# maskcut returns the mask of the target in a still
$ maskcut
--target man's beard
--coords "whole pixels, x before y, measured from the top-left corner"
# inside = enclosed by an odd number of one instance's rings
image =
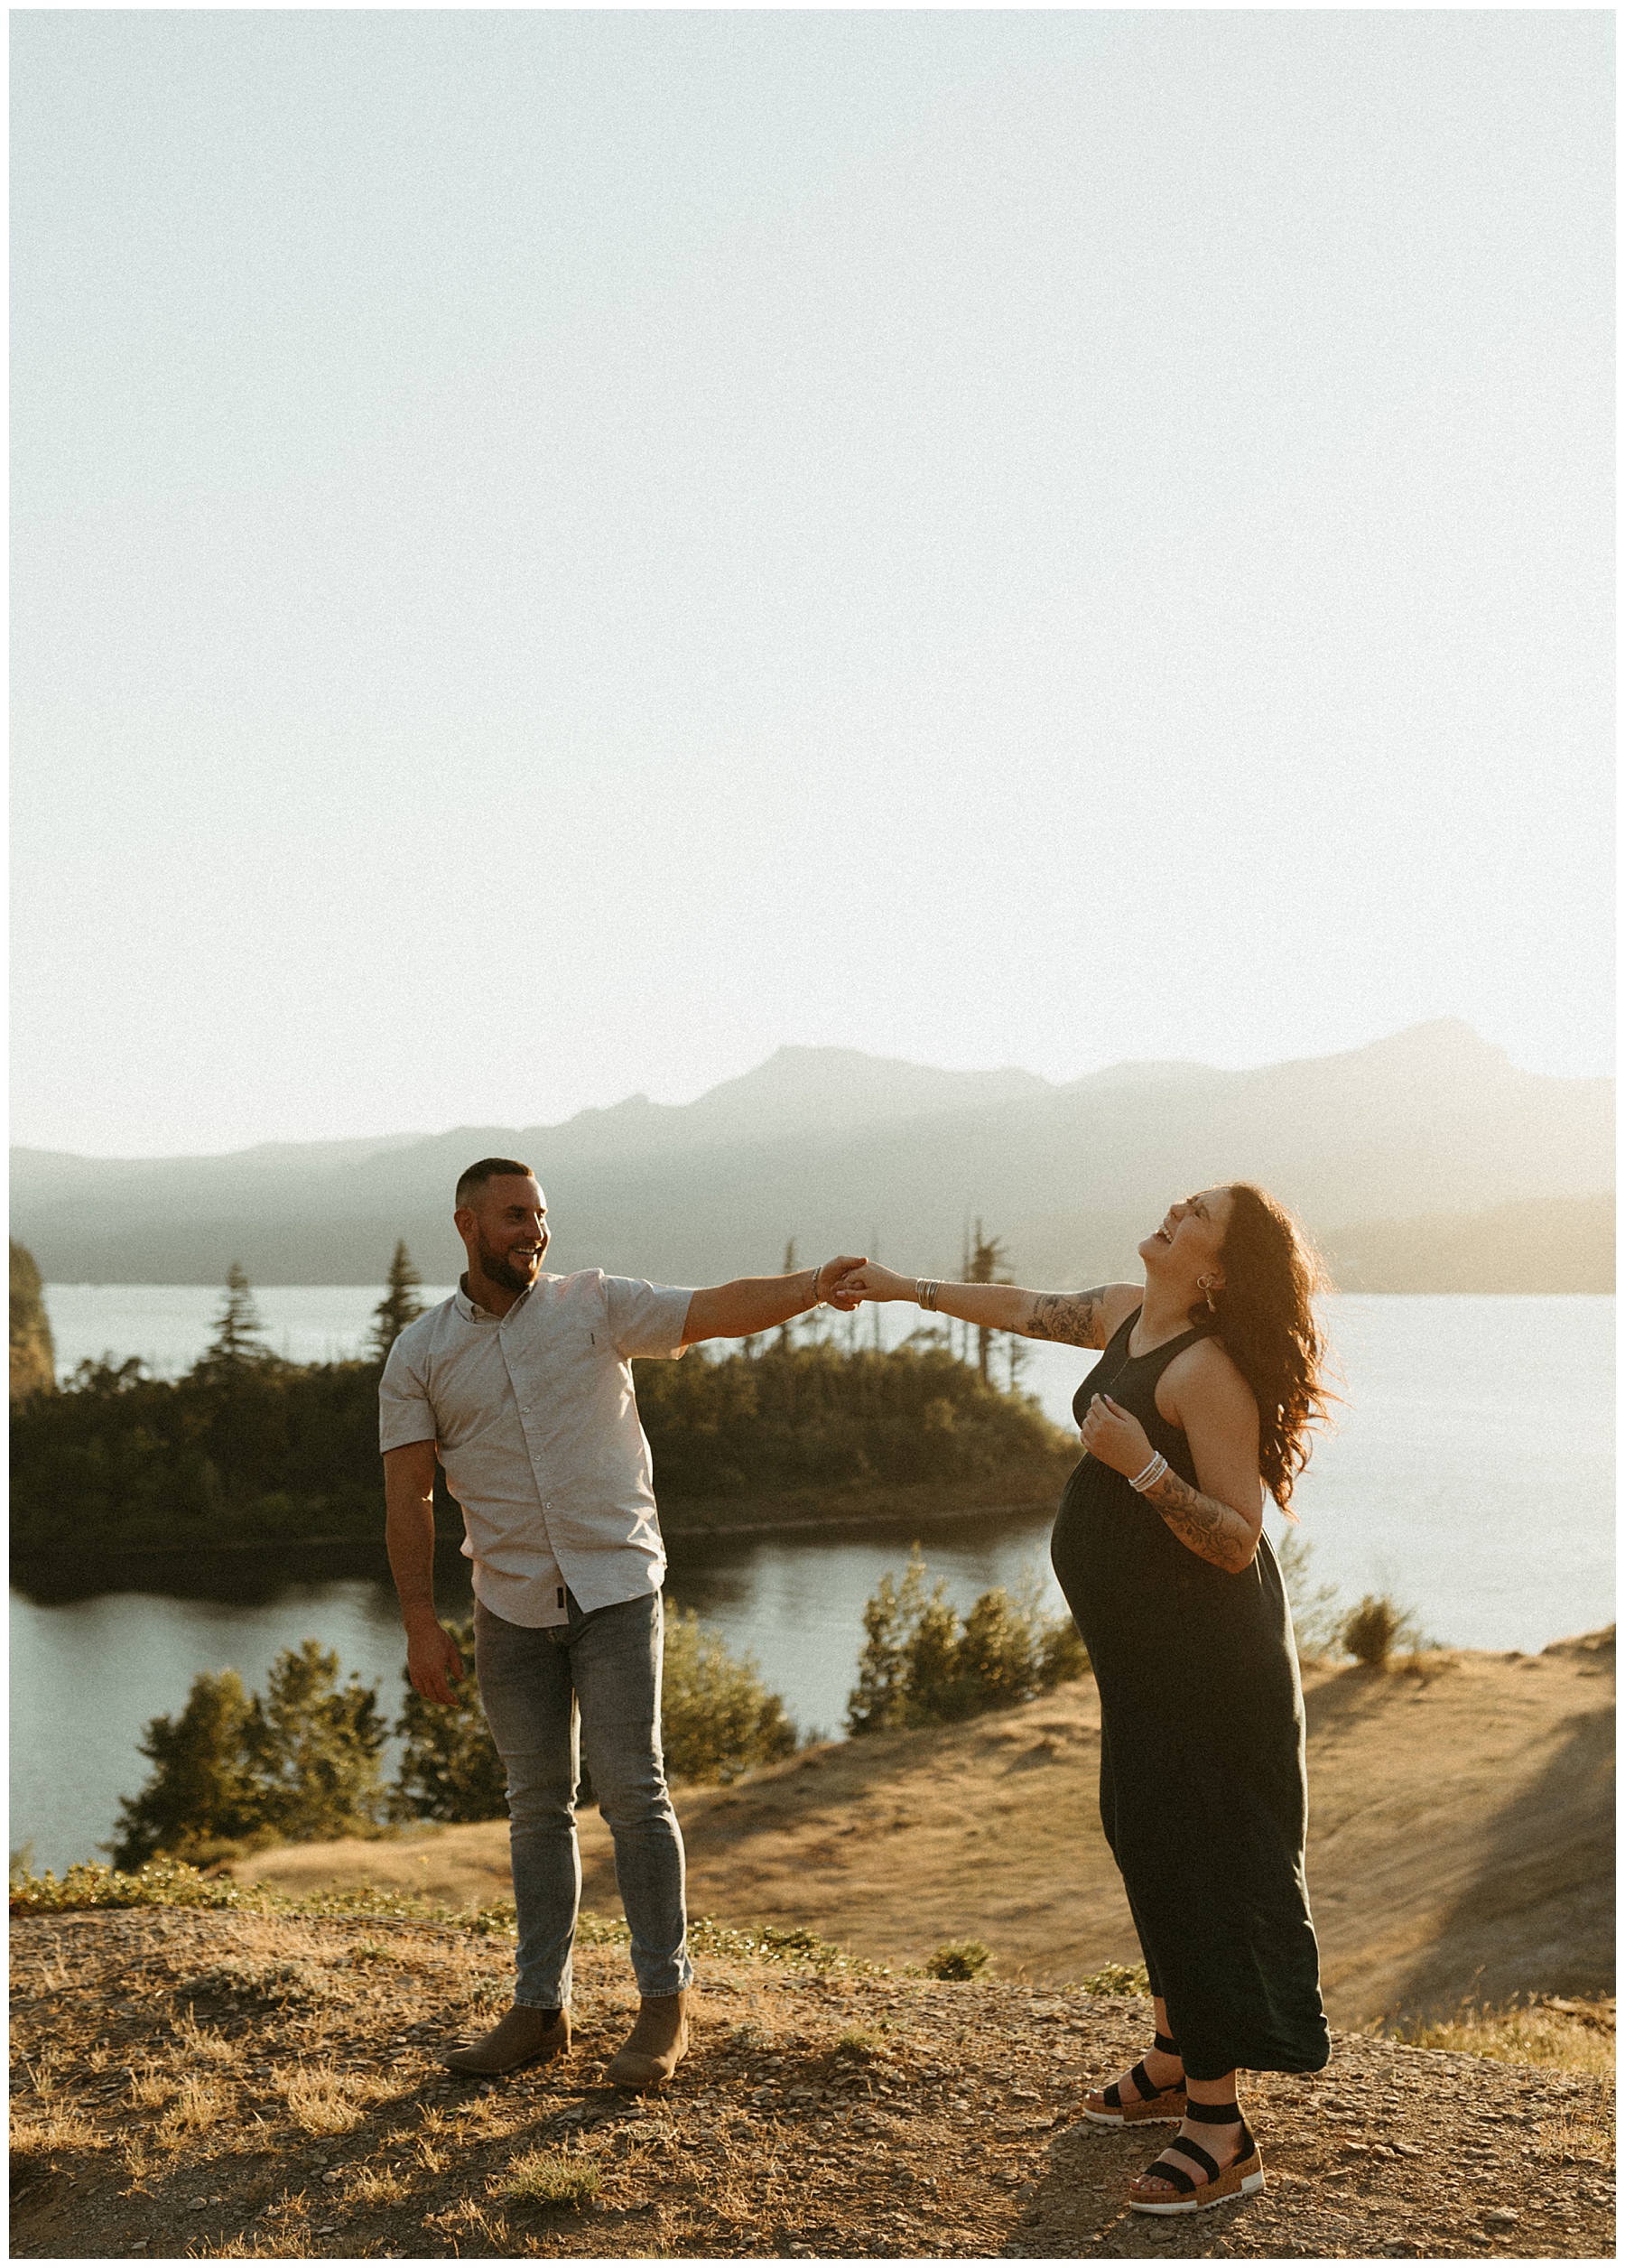
[[[535,1264],[535,1270],[523,1270],[506,1252],[500,1253],[487,1244],[483,1237],[479,1241],[479,1259],[481,1269],[488,1280],[516,1293],[522,1293],[532,1287],[545,1252],[547,1239],[543,1238]]]

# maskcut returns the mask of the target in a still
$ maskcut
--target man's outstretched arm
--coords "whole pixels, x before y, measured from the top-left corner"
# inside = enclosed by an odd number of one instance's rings
[[[848,1275],[865,1265],[863,1258],[841,1255],[789,1276],[740,1278],[692,1292],[682,1340],[684,1346],[716,1337],[741,1337],[775,1327],[825,1301],[840,1307],[840,1288]]]
[[[448,1678],[462,1674],[461,1654],[436,1616],[433,1590],[433,1490],[437,1445],[422,1440],[384,1452],[386,1507],[386,1545],[408,1641],[408,1673],[413,1685],[425,1698],[448,1705],[454,1700]]]

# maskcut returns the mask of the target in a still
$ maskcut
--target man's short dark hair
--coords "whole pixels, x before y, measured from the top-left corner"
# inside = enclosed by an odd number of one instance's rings
[[[456,1185],[455,1205],[460,1208],[492,1178],[508,1176],[534,1177],[533,1167],[522,1162],[506,1157],[485,1157],[474,1163],[462,1173]]]

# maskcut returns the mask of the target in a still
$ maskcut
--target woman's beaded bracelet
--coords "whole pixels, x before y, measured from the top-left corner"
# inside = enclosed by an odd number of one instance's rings
[[[1139,1475],[1130,1480],[1129,1484],[1137,1492],[1144,1493],[1156,1484],[1168,1470],[1167,1460],[1159,1453],[1155,1453]]]

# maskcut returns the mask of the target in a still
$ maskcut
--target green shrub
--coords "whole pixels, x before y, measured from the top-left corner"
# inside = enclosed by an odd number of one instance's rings
[[[123,1799],[112,1854],[116,1869],[128,1875],[159,1854],[200,1865],[229,1861],[271,1841],[309,1842],[380,1831],[380,1817],[450,1822],[501,1817],[506,1812],[506,1775],[479,1704],[470,1625],[450,1626],[466,1667],[450,1706],[426,1702],[409,1684],[396,1730],[405,1743],[395,1781],[386,1791],[380,1783],[380,1755],[388,1729],[378,1707],[376,1689],[351,1678],[340,1687],[339,1657],[311,1640],[277,1656],[264,1695],[246,1696],[235,1670],[199,1675],[178,1717],[154,1717],[138,1745],[155,1769],[139,1795]],[[794,1752],[798,1736],[780,1697],[765,1687],[753,1658],[738,1659],[690,1613],[667,1619],[662,1724],[668,1766],[677,1779],[725,1782]]]
[[[888,1974],[883,1965],[873,1965],[820,1938],[807,1928],[783,1929],[769,1925],[759,1929],[729,1926],[705,1915],[691,1919],[688,1938],[692,1952],[726,1959],[766,1959],[799,1967],[807,1967],[822,1975],[833,1971],[850,1974]],[[625,1924],[616,1925],[624,1933]]]
[[[352,1678],[340,1688],[337,1654],[308,1640],[298,1649],[283,1649],[272,1667],[265,1696],[247,1696],[235,1670],[199,1674],[179,1716],[153,1718],[137,1747],[156,1769],[137,1796],[121,1799],[117,1833],[110,1848],[116,1869],[129,1873],[157,1854],[207,1864],[275,1840],[309,1841],[376,1830],[382,1800],[378,1759],[388,1730],[378,1710],[376,1689]]]
[[[860,1657],[859,1683],[848,1699],[847,1725],[853,1736],[908,1726],[961,1721],[985,1711],[1015,1705],[1087,1673],[1088,1657],[1070,1615],[1045,1616],[1035,1576],[1012,1597],[1002,1586],[979,1597],[961,1626],[942,1580],[927,1594],[925,1564],[916,1544],[900,1585],[888,1571],[864,1609],[865,1648]]]
[[[674,1778],[702,1782],[729,1782],[748,1771],[777,1761],[794,1752],[798,1743],[797,1728],[786,1715],[783,1700],[763,1685],[754,1655],[734,1658],[718,1634],[703,1628],[696,1613],[677,1610],[666,1615],[662,1706],[662,1738],[667,1769]]]
[[[49,1869],[42,1876],[15,1873],[10,1883],[10,1910],[14,1914],[138,1907],[248,1908],[256,1902],[254,1892],[226,1876],[208,1876],[183,1862],[158,1858],[132,1872],[90,1864],[71,1865],[60,1881]]]
[[[121,1799],[116,1839],[110,1847],[116,1868],[132,1873],[160,1851],[189,1857],[199,1855],[195,1845],[246,1837],[261,1821],[243,1749],[250,1705],[236,1670],[199,1674],[178,1718],[160,1715],[149,1722],[137,1749],[156,1769],[138,1796]]]
[[[703,1782],[729,1781],[747,1771],[779,1761],[797,1746],[797,1733],[780,1697],[765,1687],[753,1656],[735,1659],[718,1635],[702,1628],[696,1615],[676,1610],[666,1616],[662,1702],[662,1737],[667,1767],[674,1778]],[[388,1806],[392,1818],[426,1817],[449,1822],[505,1817],[506,1776],[479,1706],[471,1623],[448,1626],[464,1660],[467,1675],[454,1683],[455,1707],[426,1702],[406,1680],[406,1696],[395,1729],[406,1743]],[[591,1799],[590,1780],[583,1766],[581,1799]]]
[[[283,1649],[270,1669],[265,1695],[252,1697],[242,1739],[259,1823],[290,1841],[324,1840],[375,1827],[383,1802],[379,1761],[388,1729],[378,1706],[376,1687],[362,1685],[354,1674],[339,1687],[338,1654],[308,1639],[297,1649]]]
[[[943,1944],[924,1964],[926,1975],[943,1981],[970,1981],[988,1966],[991,1957],[990,1949],[980,1940],[970,1938]]]
[[[1092,1996],[1147,1996],[1149,1992],[1148,1976],[1144,1962],[1127,1966],[1114,1962],[1108,1962],[1096,1971],[1079,1980],[1079,1990]]]
[[[1345,1651],[1367,1668],[1385,1668],[1392,1652],[1401,1645],[1413,1646],[1420,1644],[1420,1631],[1415,1614],[1399,1607],[1388,1594],[1366,1594],[1348,1616],[1342,1629],[1342,1641]]]
[[[599,2190],[601,2170],[593,2159],[580,2154],[544,2149],[530,2151],[511,2161],[505,2174],[494,2183],[494,2193],[503,2199],[517,2203],[536,2203],[578,2207],[590,2202]]]

